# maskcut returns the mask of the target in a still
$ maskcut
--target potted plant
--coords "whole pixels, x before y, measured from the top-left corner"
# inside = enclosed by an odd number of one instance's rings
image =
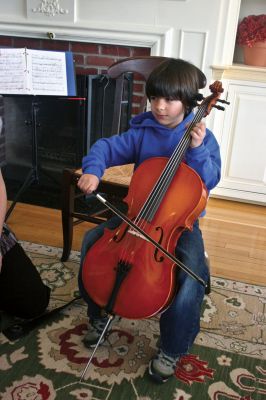
[[[237,44],[243,47],[244,56],[244,60],[245,64],[251,65],[262,66],[266,66],[266,14],[259,15],[250,15],[246,17],[239,23],[237,31],[237,35],[236,40]]]

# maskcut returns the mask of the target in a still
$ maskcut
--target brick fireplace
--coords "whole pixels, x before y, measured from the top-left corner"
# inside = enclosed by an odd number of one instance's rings
[[[39,50],[72,51],[74,58],[76,77],[92,75],[93,76],[104,74],[109,66],[120,59],[133,56],[144,56],[150,54],[150,48],[121,46],[109,44],[100,44],[68,41],[0,36],[0,47],[18,48],[25,47]],[[71,168],[81,164],[81,159],[86,151],[86,146],[82,140],[77,141],[74,145],[70,140],[68,147],[78,146],[76,149],[74,160],[72,154],[68,165],[67,156],[62,159],[62,155],[67,152],[65,147],[60,148],[59,138],[55,139],[54,143],[57,147],[54,149],[48,148],[46,152],[43,148],[49,141],[41,138],[38,142],[42,147],[38,152],[47,153],[53,158],[45,175],[39,173],[38,181],[27,187],[18,200],[23,202],[56,208],[60,208],[60,182],[61,172],[64,167]],[[12,155],[8,157],[11,161],[15,158],[21,158],[21,166],[26,168],[25,171],[20,166],[16,169],[7,166],[6,180],[9,199],[13,199],[20,187],[30,167],[31,159],[31,152],[29,140],[29,125],[27,121],[28,117],[22,113],[19,125],[21,130],[18,139],[22,141],[21,144],[22,151],[16,150],[12,150]],[[141,77],[134,73],[133,90],[131,108],[131,115],[136,115],[139,111],[139,105],[144,93],[144,83]],[[23,105],[31,101],[25,96],[19,99],[18,104],[19,111],[21,111]],[[10,103],[8,114],[13,113],[13,106],[11,98],[6,100]],[[17,134],[17,130],[15,125],[16,121],[11,127],[12,135]],[[44,107],[45,98],[37,106],[37,110]],[[82,137],[82,129],[77,128],[72,135],[77,135],[79,130]],[[60,114],[64,113],[64,106],[60,106]],[[62,141],[66,147],[66,139],[64,136]],[[49,114],[48,119],[53,119],[53,114]],[[48,179],[46,175],[52,175],[53,179]],[[81,114],[78,120],[86,118]],[[54,179],[55,175],[55,170],[57,173],[57,178]],[[51,172],[51,166],[56,169]],[[13,181],[14,175],[18,181]],[[42,154],[38,154],[41,160]],[[66,108],[66,114],[68,114],[68,109]],[[52,137],[49,142],[54,141]],[[44,125],[45,121],[40,121]]]

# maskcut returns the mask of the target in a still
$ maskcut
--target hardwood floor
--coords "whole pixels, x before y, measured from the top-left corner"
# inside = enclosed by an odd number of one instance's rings
[[[229,201],[211,198],[207,207],[207,214],[201,221],[201,226],[205,242],[206,249],[210,257],[212,275],[218,276],[250,283],[266,285],[266,207],[250,204]]]
[[[266,207],[262,206],[211,198],[208,203],[206,216],[201,219],[201,227],[205,242],[205,246],[211,261],[211,273],[215,276],[261,285],[266,285]],[[15,232],[19,239],[58,247],[62,247],[61,213],[56,210],[18,203],[9,218],[8,223]],[[79,250],[84,232],[94,226],[87,223],[83,223],[76,226],[74,229],[73,250]]]

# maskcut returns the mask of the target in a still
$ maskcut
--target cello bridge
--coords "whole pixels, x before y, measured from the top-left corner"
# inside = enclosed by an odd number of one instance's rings
[[[128,232],[129,233],[133,235],[134,236],[136,236],[144,240],[148,241],[147,238],[137,231],[133,229],[129,229]]]

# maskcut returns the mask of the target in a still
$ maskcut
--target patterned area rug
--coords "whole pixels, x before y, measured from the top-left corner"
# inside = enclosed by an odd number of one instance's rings
[[[83,346],[82,339],[87,329],[86,307],[82,300],[78,300],[23,337],[13,342],[9,341],[4,335],[0,333],[0,399],[5,400],[128,400],[173,400],[204,399],[223,400],[229,399],[240,400],[258,400],[266,399],[266,312],[266,288],[212,277],[212,293],[205,298],[201,319],[201,330],[189,355],[182,358],[177,366],[176,375],[163,385],[159,385],[151,381],[147,373],[148,362],[155,352],[159,335],[158,318],[153,318],[139,321],[122,319],[115,322],[110,331],[108,341],[97,350],[83,380],[80,378],[91,352]],[[54,308],[62,305],[78,295],[77,278],[79,254],[72,251],[70,260],[63,263],[59,260],[62,250],[23,242],[23,246],[39,270],[43,280],[52,288],[52,297],[49,308]]]

